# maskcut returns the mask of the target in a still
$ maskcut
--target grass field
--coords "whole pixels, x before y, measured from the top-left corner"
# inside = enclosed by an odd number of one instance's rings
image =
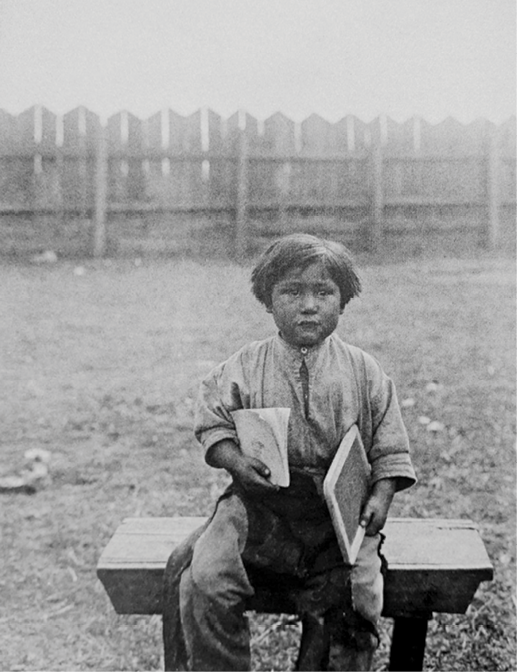
[[[20,467],[26,449],[40,446],[52,452],[52,484],[34,495],[0,494],[1,561],[0,566],[0,670],[137,670],[162,668],[160,617],[116,616],[94,572],[102,549],[124,516],[206,515],[226,481],[224,474],[204,466],[191,432],[193,398],[202,375],[246,341],[271,334],[271,320],[248,293],[249,268],[221,262],[201,265],[193,261],[171,260],[84,262],[80,272],[73,261],[44,266],[0,265],[1,423],[0,474]],[[495,581],[483,584],[466,615],[440,615],[431,622],[425,664],[428,670],[514,670],[517,666],[515,647],[515,478],[514,265],[509,259],[420,260],[396,265],[363,264],[364,292],[346,311],[338,330],[346,339],[376,355],[397,384],[400,400],[413,399],[416,403],[403,409],[420,484],[397,497],[391,515],[432,516],[473,519],[479,526],[495,568]],[[282,620],[253,650],[255,669],[292,669],[299,628]],[[279,619],[262,616],[251,621],[254,642]],[[386,669],[390,623],[385,621],[383,641],[375,662],[378,670]],[[419,420],[422,415],[443,423],[443,431],[431,434]]]

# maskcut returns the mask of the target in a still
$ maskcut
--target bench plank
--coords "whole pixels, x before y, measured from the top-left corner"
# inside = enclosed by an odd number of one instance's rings
[[[480,582],[493,579],[493,568],[475,524],[467,520],[415,519],[388,519],[384,532],[387,538],[382,549],[389,565],[385,585],[385,605],[383,615],[391,617],[418,615],[429,615],[433,612],[465,613]],[[205,521],[205,517],[178,517],[174,518],[127,518],[118,528],[99,559],[97,572],[118,614],[161,614],[161,595],[163,572],[168,558],[174,547]],[[266,611],[264,600],[249,607]],[[281,611],[281,605],[271,604],[267,611]]]

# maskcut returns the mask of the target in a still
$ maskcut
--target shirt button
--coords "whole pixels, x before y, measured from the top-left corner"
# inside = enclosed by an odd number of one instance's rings
[[[306,347],[302,347],[301,349],[301,353],[304,355],[306,355],[308,353],[308,349]]]

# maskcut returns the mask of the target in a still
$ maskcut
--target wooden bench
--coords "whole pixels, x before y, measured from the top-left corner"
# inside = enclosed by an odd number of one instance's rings
[[[415,519],[389,519],[384,530],[386,537],[383,549],[388,565],[385,587],[383,616],[394,618],[389,670],[422,670],[428,621],[434,613],[465,613],[480,583],[493,579],[493,568],[475,524],[467,520]],[[99,559],[97,573],[117,613],[122,614],[160,614],[162,610],[162,579],[165,566],[172,549],[207,519],[199,517],[179,517],[175,518],[127,518],[118,528]],[[266,600],[258,594],[248,605],[250,610],[277,613],[287,610],[280,604],[275,604],[270,594]]]

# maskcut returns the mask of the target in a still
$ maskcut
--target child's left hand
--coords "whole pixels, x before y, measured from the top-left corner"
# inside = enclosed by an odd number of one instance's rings
[[[361,515],[360,525],[366,529],[365,532],[367,536],[373,536],[379,532],[384,526],[386,522],[390,505],[396,490],[396,480],[388,478],[377,481],[374,485],[370,496],[365,505]]]

